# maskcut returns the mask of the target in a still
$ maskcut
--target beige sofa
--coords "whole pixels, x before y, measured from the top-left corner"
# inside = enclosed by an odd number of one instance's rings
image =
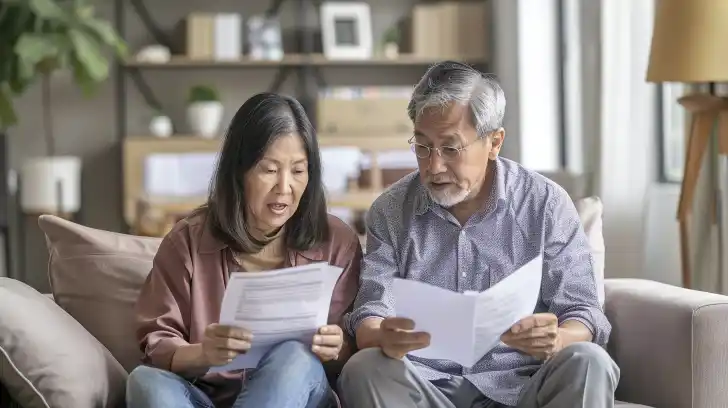
[[[0,408],[16,405],[25,408],[76,408],[123,407],[126,374],[138,364],[140,354],[134,337],[132,306],[148,271],[160,240],[120,234],[88,228],[53,216],[42,216],[38,222],[46,235],[50,253],[49,274],[53,295],[46,296],[15,280],[0,277]],[[578,200],[577,206],[594,251],[597,267],[595,271],[613,330],[608,349],[622,370],[617,399],[631,403],[618,403],[619,408],[643,405],[654,407],[707,408],[728,407],[728,340],[728,297],[688,290],[644,280],[602,280],[604,248],[601,231],[601,204],[597,198]]]

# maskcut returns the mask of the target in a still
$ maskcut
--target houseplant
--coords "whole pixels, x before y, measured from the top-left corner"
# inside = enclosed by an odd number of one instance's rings
[[[394,59],[398,58],[399,54],[400,31],[396,24],[385,31],[383,38],[383,52],[385,57],[389,59]]]
[[[40,82],[42,87],[42,117],[46,150],[45,156],[25,160],[20,174],[24,187],[21,193],[21,203],[25,212],[59,212],[65,214],[77,212],[80,201],[80,159],[73,156],[57,156],[55,136],[53,132],[50,86],[53,75],[59,72],[71,73],[75,84],[87,95],[91,95],[98,84],[108,78],[114,57],[125,58],[127,54],[126,44],[107,21],[97,18],[93,7],[87,0],[3,0],[0,4],[0,67],[0,129],[7,129],[18,123],[19,119],[13,105],[15,99]]]
[[[217,137],[223,114],[223,106],[219,98],[217,90],[211,86],[203,85],[196,85],[189,90],[187,112],[188,123],[191,129],[194,134],[205,138],[212,138]]]

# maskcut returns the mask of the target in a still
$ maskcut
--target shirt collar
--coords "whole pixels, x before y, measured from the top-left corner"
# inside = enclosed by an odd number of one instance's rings
[[[505,167],[500,156],[493,161],[495,176],[494,185],[493,187],[494,195],[490,195],[486,207],[486,211],[497,208],[501,205],[505,203],[506,194],[505,187]],[[437,205],[433,200],[429,192],[420,180],[418,172],[417,178],[417,182],[415,194],[414,209],[416,215],[422,215],[429,211],[433,206]]]

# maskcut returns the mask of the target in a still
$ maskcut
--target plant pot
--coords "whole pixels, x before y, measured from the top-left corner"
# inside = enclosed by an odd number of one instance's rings
[[[383,51],[385,58],[390,59],[397,59],[399,56],[399,47],[397,43],[395,43],[389,42],[391,43],[386,43],[384,46]]]
[[[152,135],[156,137],[169,137],[173,132],[173,128],[171,120],[168,116],[154,116],[150,122],[149,129]]]
[[[223,107],[221,103],[217,101],[211,101],[209,102],[196,102],[189,104],[187,110],[187,119],[192,132],[196,135],[206,138],[213,138],[218,136],[219,129],[223,114]]]
[[[46,213],[61,215],[72,214],[80,211],[81,201],[81,173],[82,163],[80,157],[70,156],[54,156],[52,157],[44,157],[30,158],[24,161],[20,172],[21,188],[21,206],[24,213],[31,214],[42,214]]]

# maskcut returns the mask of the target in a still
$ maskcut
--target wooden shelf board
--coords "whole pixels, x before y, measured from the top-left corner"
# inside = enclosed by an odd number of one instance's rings
[[[331,134],[318,134],[319,147],[349,146],[368,151],[402,150],[409,149],[408,141],[412,134],[374,135],[363,134],[347,136]],[[194,149],[198,149],[206,151],[220,149],[223,138],[207,139],[186,135],[177,135],[166,138],[160,138],[152,136],[127,136],[124,144],[145,145],[149,151],[171,150],[178,151],[186,151]]]
[[[440,60],[436,58],[425,58],[407,54],[401,54],[397,59],[391,59],[379,57],[363,60],[339,60],[329,59],[321,54],[287,54],[281,61],[261,60],[254,60],[244,56],[237,60],[226,61],[206,60],[196,60],[181,56],[172,56],[169,62],[163,63],[145,62],[132,59],[126,62],[125,66],[132,68],[147,68],[152,69],[177,68],[181,69],[188,68],[229,68],[262,67],[297,66],[305,65],[324,66],[418,66],[434,64]],[[463,61],[473,64],[482,64],[487,62],[481,57],[477,58],[455,57],[444,57],[440,59],[454,59]]]

